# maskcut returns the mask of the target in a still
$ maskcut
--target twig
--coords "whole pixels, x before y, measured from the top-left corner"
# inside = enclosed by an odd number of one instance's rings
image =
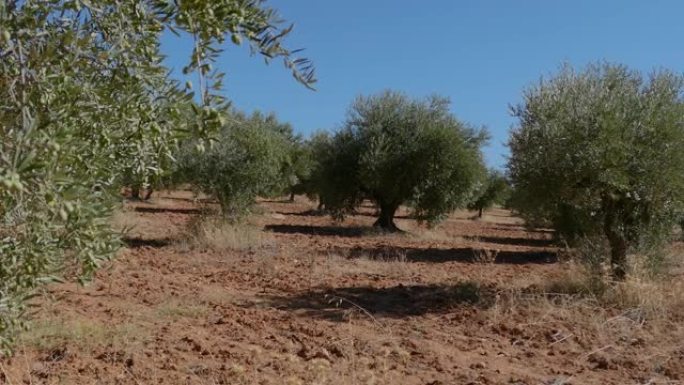
[[[559,340],[555,341],[548,346],[552,346],[568,339],[569,338],[573,337],[575,335],[572,333],[568,335]]]
[[[614,345],[610,344],[598,349],[596,349],[582,356],[576,360],[576,362],[580,360],[588,357],[594,354],[608,349],[614,347],[612,346]]]
[[[3,366],[0,362],[0,370],[4,376],[4,378],[7,382],[8,385],[11,385],[12,383],[12,382],[8,374],[5,370],[4,365]]]
[[[365,314],[376,324],[381,326],[381,325],[373,315],[367,310],[354,302],[343,297],[332,295],[326,295],[326,297],[330,297],[332,302],[333,301],[344,302],[348,303],[359,310]]]

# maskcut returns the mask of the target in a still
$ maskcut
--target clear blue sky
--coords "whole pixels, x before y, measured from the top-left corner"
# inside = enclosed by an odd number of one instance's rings
[[[296,25],[288,43],[293,48],[307,48],[303,55],[314,60],[319,80],[316,92],[309,91],[294,81],[279,60],[266,67],[258,56],[250,57],[247,50],[230,44],[218,64],[227,74],[225,93],[239,109],[274,112],[284,121],[291,122],[297,131],[306,134],[318,129],[333,130],[340,126],[348,106],[356,95],[373,93],[389,88],[400,90],[417,97],[437,93],[451,98],[453,112],[464,121],[488,127],[493,138],[485,150],[486,163],[494,167],[504,167],[507,151],[505,144],[509,129],[514,122],[508,111],[508,106],[519,102],[522,89],[540,77],[555,72],[561,63],[568,62],[576,66],[599,60],[623,63],[645,71],[662,67],[684,72],[684,0],[422,0],[270,0],[268,4],[278,9],[283,17]],[[169,66],[180,69],[190,53],[189,41],[165,37],[163,47]]]

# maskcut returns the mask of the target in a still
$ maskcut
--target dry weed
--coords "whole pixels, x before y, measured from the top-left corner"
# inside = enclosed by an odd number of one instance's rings
[[[485,264],[490,264],[495,262],[498,254],[500,250],[494,249],[477,248],[473,250],[474,257],[473,258],[474,262]]]
[[[435,242],[440,243],[461,243],[466,242],[464,238],[459,236],[447,233],[443,228],[437,227],[431,228],[417,228],[409,234],[418,240],[425,241],[433,243]]]
[[[147,330],[139,324],[129,323],[118,325],[111,325],[84,318],[68,319],[53,318],[33,322],[30,328],[20,336],[18,346],[33,348],[43,351],[52,351],[62,346],[77,346],[83,350],[92,350],[98,347],[109,346],[126,350],[143,342],[147,335]]]
[[[395,279],[401,279],[409,281],[414,274],[417,267],[413,264],[407,261],[405,251],[395,250],[377,253],[379,252],[356,252],[351,255],[344,255],[337,253],[329,252],[323,255],[319,255],[317,259],[322,261],[319,263],[311,263],[311,271],[310,275],[313,279],[334,282],[345,276],[371,276]],[[317,286],[313,284],[310,286]]]
[[[216,306],[227,307],[241,302],[240,298],[236,297],[236,293],[232,293],[222,288],[213,286],[203,286],[202,288],[196,297],[196,301],[204,305],[212,307]]]
[[[133,210],[131,208],[123,206],[119,210],[115,211],[110,220],[111,226],[114,231],[123,235],[140,235],[146,226],[150,226],[150,220],[144,218]]]
[[[659,320],[684,319],[684,282],[676,276],[670,275],[660,275],[654,276],[647,266],[637,262],[645,259],[634,256],[631,269],[631,273],[625,281],[611,283],[605,275],[598,274],[581,264],[571,261],[566,263],[561,275],[556,279],[545,284],[544,292],[592,299],[598,306],[637,313],[646,319],[654,321]],[[671,264],[670,269],[677,270],[678,266]]]
[[[671,359],[679,354],[681,347],[680,341],[684,338],[684,284],[680,279],[648,278],[645,272],[636,270],[624,282],[608,283],[601,277],[597,277],[581,264],[570,262],[564,266],[563,273],[555,279],[522,289],[511,289],[499,294],[493,307],[488,310],[490,319],[495,324],[505,324],[518,330],[525,330],[525,337],[546,344],[549,349],[556,347],[576,351],[575,361],[599,365],[638,365],[652,368],[652,377],[656,378]]]
[[[211,309],[205,304],[196,301],[186,300],[172,299],[157,306],[155,310],[156,316],[166,319],[175,320],[181,318],[204,318],[209,314]]]
[[[220,252],[225,251],[249,251],[271,247],[275,246],[275,241],[260,229],[248,223],[239,222],[235,223],[230,222],[219,219],[211,219],[199,217],[190,223],[189,228],[188,236],[185,240],[186,245],[191,248],[207,249]]]

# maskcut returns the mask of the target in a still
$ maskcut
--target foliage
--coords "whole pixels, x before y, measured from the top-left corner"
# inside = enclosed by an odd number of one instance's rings
[[[290,142],[289,155],[287,164],[285,165],[284,174],[286,185],[286,191],[290,196],[290,200],[293,201],[295,194],[305,194],[308,190],[308,186],[315,164],[312,153],[306,143],[298,137],[295,141]]]
[[[238,44],[244,38],[253,49],[268,58],[282,57],[297,79],[309,87],[315,81],[310,62],[296,58],[281,43],[292,27],[281,28],[277,14],[258,0],[239,0],[216,2],[193,1],[171,2],[153,0],[27,1],[7,0],[0,3],[0,351],[8,348],[23,312],[25,300],[42,284],[58,276],[87,278],[100,263],[114,253],[119,244],[108,223],[122,178],[128,170],[141,177],[157,174],[167,161],[175,142],[189,135],[210,136],[220,125],[225,101],[217,94],[223,74],[210,69],[225,39],[230,38]],[[192,105],[193,95],[182,90],[168,78],[159,49],[160,35],[169,30],[191,36],[196,44],[187,71],[197,71],[200,79],[200,106]],[[193,106],[192,119],[185,119],[188,106]]]
[[[329,163],[324,161],[332,154],[331,147],[331,137],[329,133],[325,131],[316,131],[307,139],[303,145],[303,149],[309,162],[309,171],[307,176],[302,180],[301,187],[302,193],[306,194],[311,200],[319,200],[319,209],[325,205],[320,200],[320,195],[325,189],[329,187],[326,183],[324,164]],[[331,183],[330,187],[334,187]]]
[[[376,225],[388,230],[397,230],[392,219],[400,204],[409,204],[417,217],[434,223],[447,213],[469,201],[476,183],[482,176],[484,169],[480,147],[486,138],[484,131],[471,128],[457,120],[449,111],[449,100],[436,96],[421,100],[412,100],[400,93],[387,91],[378,95],[357,98],[351,107],[343,129],[336,133],[329,142],[320,143],[322,151],[318,160],[321,164],[322,178],[318,186],[321,199],[325,206],[339,216],[352,209],[364,199],[369,198],[380,207],[380,215]]]
[[[502,204],[506,199],[509,192],[509,187],[508,182],[503,174],[497,170],[489,170],[486,180],[480,185],[473,201],[467,206],[471,210],[477,210],[479,213],[479,217],[482,217],[483,210],[490,208],[495,204]]]
[[[287,163],[289,155],[289,143],[282,131],[277,129],[280,125],[274,117],[265,117],[258,113],[248,117],[238,113],[233,113],[219,132],[217,141],[204,151],[196,151],[197,141],[187,142],[178,158],[179,181],[190,183],[203,192],[212,195],[219,201],[224,216],[235,219],[247,213],[254,202],[257,196],[273,196],[283,191],[283,165]]]
[[[524,92],[524,102],[512,110],[520,125],[512,131],[510,140],[511,156],[508,167],[516,195],[513,200],[518,210],[531,219],[549,221],[569,242],[599,235],[609,243],[614,276],[620,280],[625,277],[626,255],[629,250],[656,250],[659,243],[670,234],[675,214],[681,211],[684,195],[684,139],[682,91],[683,77],[666,71],[655,72],[648,77],[620,65],[594,64],[579,73],[566,66],[553,78],[544,80]]]
[[[290,195],[292,201],[295,194],[300,194],[305,192],[305,184],[310,175],[313,165],[311,154],[301,135],[295,134],[292,127],[289,123],[280,123],[274,114],[270,114],[265,119],[266,126],[282,137],[285,148],[286,155],[283,159],[283,163],[281,167],[281,175],[280,188],[273,191],[274,195],[278,195],[285,193]]]

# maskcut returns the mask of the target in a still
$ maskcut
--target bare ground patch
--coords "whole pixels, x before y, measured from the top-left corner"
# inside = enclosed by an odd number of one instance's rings
[[[300,198],[295,202],[260,202],[261,213],[242,226],[207,223],[189,238],[189,231],[200,207],[190,194],[173,192],[156,197],[153,203],[132,203],[117,220],[130,226],[128,247],[86,287],[64,284],[50,286],[36,316],[35,327],[24,335],[16,356],[0,361],[0,383],[19,384],[123,383],[130,384],[535,384],[676,384],[684,379],[684,361],[681,272],[659,288],[646,281],[633,281],[599,298],[583,294],[581,277],[559,260],[548,229],[525,230],[520,220],[504,210],[493,210],[477,221],[470,212],[457,212],[435,230],[422,227],[402,212],[396,223],[407,233],[391,235],[371,232],[373,208],[365,207],[342,224],[317,214],[312,203]]]

